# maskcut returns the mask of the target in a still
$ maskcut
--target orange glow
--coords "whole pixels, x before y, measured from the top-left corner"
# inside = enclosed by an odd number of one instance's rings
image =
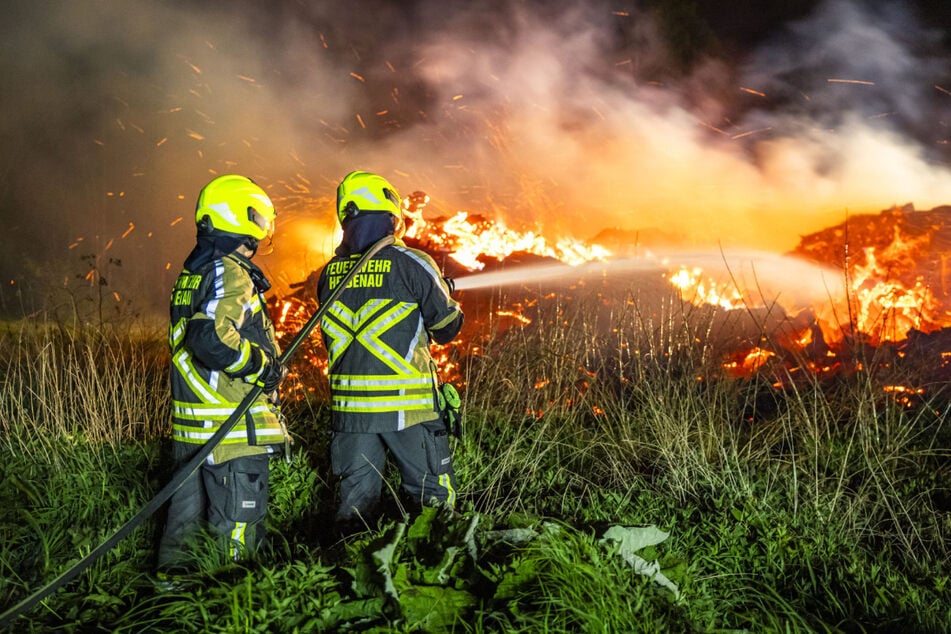
[[[831,78],[826,80],[829,83],[845,83],[863,85],[875,85],[875,82],[862,80],[846,79],[835,79]]]
[[[533,231],[521,232],[510,229],[501,221],[495,222],[460,211],[439,226],[422,219],[421,210],[406,214],[413,221],[405,236],[411,238],[418,238],[424,236],[435,250],[448,252],[450,257],[458,263],[471,271],[481,270],[485,267],[484,258],[503,259],[515,252],[523,252],[556,259],[571,265],[575,265],[597,259],[605,259],[611,255],[610,251],[599,245],[587,245],[580,241],[568,238],[560,239],[553,245],[543,236]]]
[[[514,310],[498,310],[495,314],[501,317],[509,317],[515,319],[525,325],[532,323],[531,319]]]
[[[757,335],[744,339],[724,358],[719,358],[719,376],[746,377],[780,368],[786,371],[769,379],[779,389],[798,376],[830,377],[842,372],[863,372],[863,362],[843,355],[842,347],[855,340],[874,345],[904,341],[912,329],[927,333],[951,324],[951,309],[942,304],[944,279],[951,287],[951,255],[934,267],[941,279],[916,273],[930,247],[931,234],[915,233],[926,222],[916,219],[903,230],[900,219],[894,222],[894,236],[881,231],[882,224],[855,225],[863,230],[852,235],[850,250],[835,241],[847,233],[836,227],[814,235],[815,243],[795,253],[822,265],[822,272],[842,277],[839,287],[831,283],[821,289],[821,298],[803,283],[804,302],[790,293],[774,296],[759,286],[767,261],[748,279],[729,262],[727,276],[684,262],[662,260],[660,274],[685,303],[744,313],[730,315],[731,320],[762,309],[783,320],[780,329],[765,321]],[[493,269],[493,260],[501,262],[513,254],[530,254],[570,264],[612,259],[612,253],[601,245],[544,235],[542,229],[518,230],[508,227],[503,220],[465,211],[434,218],[424,212],[431,197],[417,190],[402,201],[407,240],[434,255],[434,259],[472,271]],[[565,291],[511,301],[488,309],[477,317],[499,331],[533,324],[535,319],[547,320],[533,310],[546,300],[566,301],[582,286],[594,287],[598,282],[581,279],[572,281]],[[483,354],[477,338],[431,348],[440,374],[462,386],[460,359]],[[289,297],[271,308],[280,339],[296,332],[317,306],[313,303]],[[787,258],[779,264],[784,292],[803,278]],[[321,347],[315,345],[305,352],[307,361],[326,374],[326,360]],[[308,193],[311,184],[302,178],[282,184],[293,194]],[[575,388],[583,394],[587,388],[585,380],[598,374],[579,366],[580,378]],[[637,307],[638,302],[630,298],[615,300],[599,293],[601,304],[611,307],[614,301]],[[549,379],[532,376],[534,390],[552,389]],[[918,394],[893,385],[885,392],[909,397]],[[546,409],[567,407],[566,398],[547,403]],[[616,345],[627,354],[637,354],[623,340]],[[559,313],[554,323],[570,325],[568,315]],[[902,358],[906,351],[895,349],[891,358]],[[526,412],[540,419],[546,410]],[[602,409],[592,405],[594,415],[605,415]],[[951,351],[941,355],[951,365]],[[907,212],[891,210],[897,219]]]
[[[751,376],[757,371],[772,357],[777,356],[774,352],[757,347],[751,350],[741,359],[723,363],[722,367],[734,376]]]
[[[680,290],[685,300],[697,305],[706,304],[717,306],[729,310],[743,308],[744,304],[743,294],[737,289],[727,284],[718,284],[712,280],[702,278],[703,271],[700,267],[695,267],[689,270],[685,267],[681,267],[677,272],[670,276],[669,280],[672,285]]]

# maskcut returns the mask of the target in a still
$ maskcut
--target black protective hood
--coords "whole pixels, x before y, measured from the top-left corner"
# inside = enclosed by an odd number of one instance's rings
[[[335,252],[336,256],[346,257],[353,254],[362,253],[370,246],[386,236],[395,234],[396,218],[388,212],[370,213],[363,212],[358,216],[347,219],[343,224],[343,239]]]
[[[270,283],[259,268],[246,257],[237,252],[238,247],[247,246],[248,236],[243,236],[217,233],[215,234],[199,234],[194,248],[184,262],[184,268],[189,271],[196,272],[215,260],[228,255],[232,255],[239,260],[247,270],[257,290],[263,293],[270,289]]]

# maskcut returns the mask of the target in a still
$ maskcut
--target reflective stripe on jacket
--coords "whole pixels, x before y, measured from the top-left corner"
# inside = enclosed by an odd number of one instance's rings
[[[354,278],[340,296],[327,310],[320,323],[322,335],[328,354],[333,428],[337,431],[378,433],[393,431],[439,418],[435,392],[436,384],[435,367],[430,352],[430,333],[462,324],[462,312],[457,302],[450,297],[449,289],[434,261],[424,252],[410,248],[398,241],[376,254]],[[348,257],[334,257],[322,270],[318,284],[318,298],[322,304],[360,257],[355,254]]]
[[[235,253],[212,261],[197,271],[182,270],[172,292],[170,311],[169,343],[171,351],[171,375],[173,439],[180,442],[199,444],[205,443],[232,414],[237,406],[254,386],[232,375],[240,373],[251,360],[253,345],[259,346],[275,356],[279,354],[273,325],[267,313],[266,301],[253,282],[249,271],[261,272],[250,261]],[[273,452],[285,439],[285,429],[263,393],[212,453],[210,462],[219,463],[235,457]]]

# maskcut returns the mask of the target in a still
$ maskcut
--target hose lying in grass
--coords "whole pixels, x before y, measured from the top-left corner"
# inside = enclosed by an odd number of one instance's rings
[[[194,457],[180,469],[160,491],[134,516],[98,547],[72,567],[48,584],[0,615],[0,627],[5,627],[18,617],[26,613],[41,601],[77,576],[115,546],[161,507],[202,463],[218,444],[231,430],[260,395],[262,388],[255,386],[238,405],[232,414]],[[368,248],[327,299],[305,324],[279,357],[282,364],[287,364],[321,319],[329,306],[333,304],[351,280],[378,251],[394,242],[394,236],[386,236]]]

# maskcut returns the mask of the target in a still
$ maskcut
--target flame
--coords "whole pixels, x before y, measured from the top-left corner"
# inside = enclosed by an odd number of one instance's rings
[[[532,323],[532,319],[524,315],[520,312],[516,310],[499,310],[495,311],[496,316],[505,317],[509,317],[514,319],[520,322],[525,325]]]
[[[775,352],[758,347],[755,347],[744,355],[741,359],[730,361],[722,364],[722,367],[734,376],[750,376],[760,369],[769,359],[776,356]]]
[[[785,338],[802,349],[820,339],[828,345],[841,344],[845,335],[860,336],[872,345],[905,340],[911,330],[930,333],[951,325],[951,307],[944,304],[936,293],[936,284],[945,285],[945,279],[929,280],[923,273],[929,273],[926,263],[932,239],[931,234],[910,235],[895,225],[890,243],[862,247],[855,258],[846,258],[843,274],[846,283],[841,296],[827,296],[823,302],[807,306],[788,303],[781,297],[777,300],[789,315],[796,315],[805,308],[814,313],[817,329],[806,329]],[[761,289],[743,287],[737,279],[731,278],[729,282],[719,282],[699,267],[681,267],[668,276],[669,283],[680,291],[683,299],[695,305],[710,305],[730,310],[761,306]],[[905,212],[892,209],[884,213],[900,219]],[[944,258],[939,272],[944,275]]]
[[[897,236],[880,259],[873,246],[863,249],[866,265],[852,267],[852,286],[854,290],[856,309],[856,327],[861,332],[880,335],[876,338],[883,341],[903,340],[910,329],[930,331],[940,328],[943,315],[935,314],[939,305],[930,288],[926,287],[921,276],[917,277],[911,287],[906,287],[898,280],[890,279],[889,272],[890,263],[912,251],[913,246]]]
[[[565,237],[552,244],[543,236],[533,231],[521,232],[508,228],[503,221],[492,221],[477,215],[471,215],[465,211],[458,211],[447,219],[439,219],[429,222],[423,216],[423,209],[431,198],[422,192],[415,192],[403,200],[404,216],[407,222],[406,238],[425,239],[429,247],[436,251],[447,252],[450,258],[470,271],[482,270],[485,266],[484,258],[493,258],[500,261],[518,251],[555,259],[570,265],[577,265],[597,259],[602,260],[610,257],[611,252],[600,245],[588,245],[581,241]]]
[[[915,406],[918,402],[918,398],[925,394],[924,388],[916,388],[900,385],[887,385],[882,388],[885,393],[892,395],[896,402],[908,408]]]
[[[843,266],[844,289],[828,294],[826,304],[794,305],[784,297],[775,300],[789,317],[766,343],[766,338],[722,358],[720,365],[725,376],[744,377],[782,367],[788,372],[776,374],[773,385],[778,388],[799,376],[831,376],[839,372],[861,372],[867,369],[861,360],[842,355],[845,338],[860,336],[872,345],[901,342],[912,329],[928,333],[951,324],[951,312],[941,302],[937,282],[918,272],[931,248],[930,234],[914,235],[896,224],[890,242],[878,224],[864,227],[865,236],[853,244],[870,243],[854,249],[852,258],[844,247],[844,262],[832,262],[842,230],[830,229],[817,246],[803,249],[818,262]],[[418,190],[403,200],[405,237],[432,254],[441,254],[469,271],[482,270],[492,258],[501,262],[514,253],[528,253],[572,264],[611,259],[611,252],[602,246],[568,238],[550,240],[535,231],[517,231],[481,215],[458,211],[449,217],[425,218],[423,211],[431,198]],[[679,293],[681,300],[699,306],[711,306],[729,311],[765,308],[763,292],[755,275],[751,287],[744,287],[742,274],[723,281],[702,267],[663,260],[666,282]],[[464,387],[460,358],[483,354],[477,337],[470,332],[468,340],[430,347],[442,378]],[[271,308],[279,340],[302,325],[316,308],[316,302],[295,297],[279,301]],[[532,307],[555,296],[554,292],[543,297],[527,298],[494,308],[485,314],[503,319],[498,329],[533,325]],[[911,405],[923,392],[920,387],[887,386],[884,391],[900,403]],[[316,338],[314,345],[304,351],[305,361],[327,376],[326,355]],[[526,410],[527,414],[540,419],[553,407],[571,407],[572,398],[549,401],[546,408]],[[584,395],[587,388],[586,378],[597,374],[579,366],[581,378],[575,388]],[[545,390],[551,382],[540,376],[534,382],[534,390]],[[951,365],[951,351],[941,355],[941,365]],[[600,407],[588,405],[595,416],[606,415]],[[791,274],[783,267],[784,284]],[[585,285],[584,279],[568,288]],[[905,212],[890,211],[896,217]]]
[[[681,291],[685,299],[697,305],[708,304],[730,310],[744,307],[744,296],[741,290],[724,283],[718,283],[710,278],[703,279],[703,269],[699,267],[688,269],[682,266],[678,271],[669,277],[669,282]]]
[[[951,324],[951,314],[936,296],[934,287],[926,281],[918,264],[927,262],[928,251],[931,246],[931,235],[926,232],[917,236],[909,235],[900,224],[904,211],[890,210],[891,217],[896,218],[890,242],[884,245],[864,246],[855,261],[847,262],[848,300],[831,307],[818,307],[817,312],[826,341],[839,342],[847,331],[862,333],[874,344],[904,340],[912,329],[928,333],[933,332]]]

